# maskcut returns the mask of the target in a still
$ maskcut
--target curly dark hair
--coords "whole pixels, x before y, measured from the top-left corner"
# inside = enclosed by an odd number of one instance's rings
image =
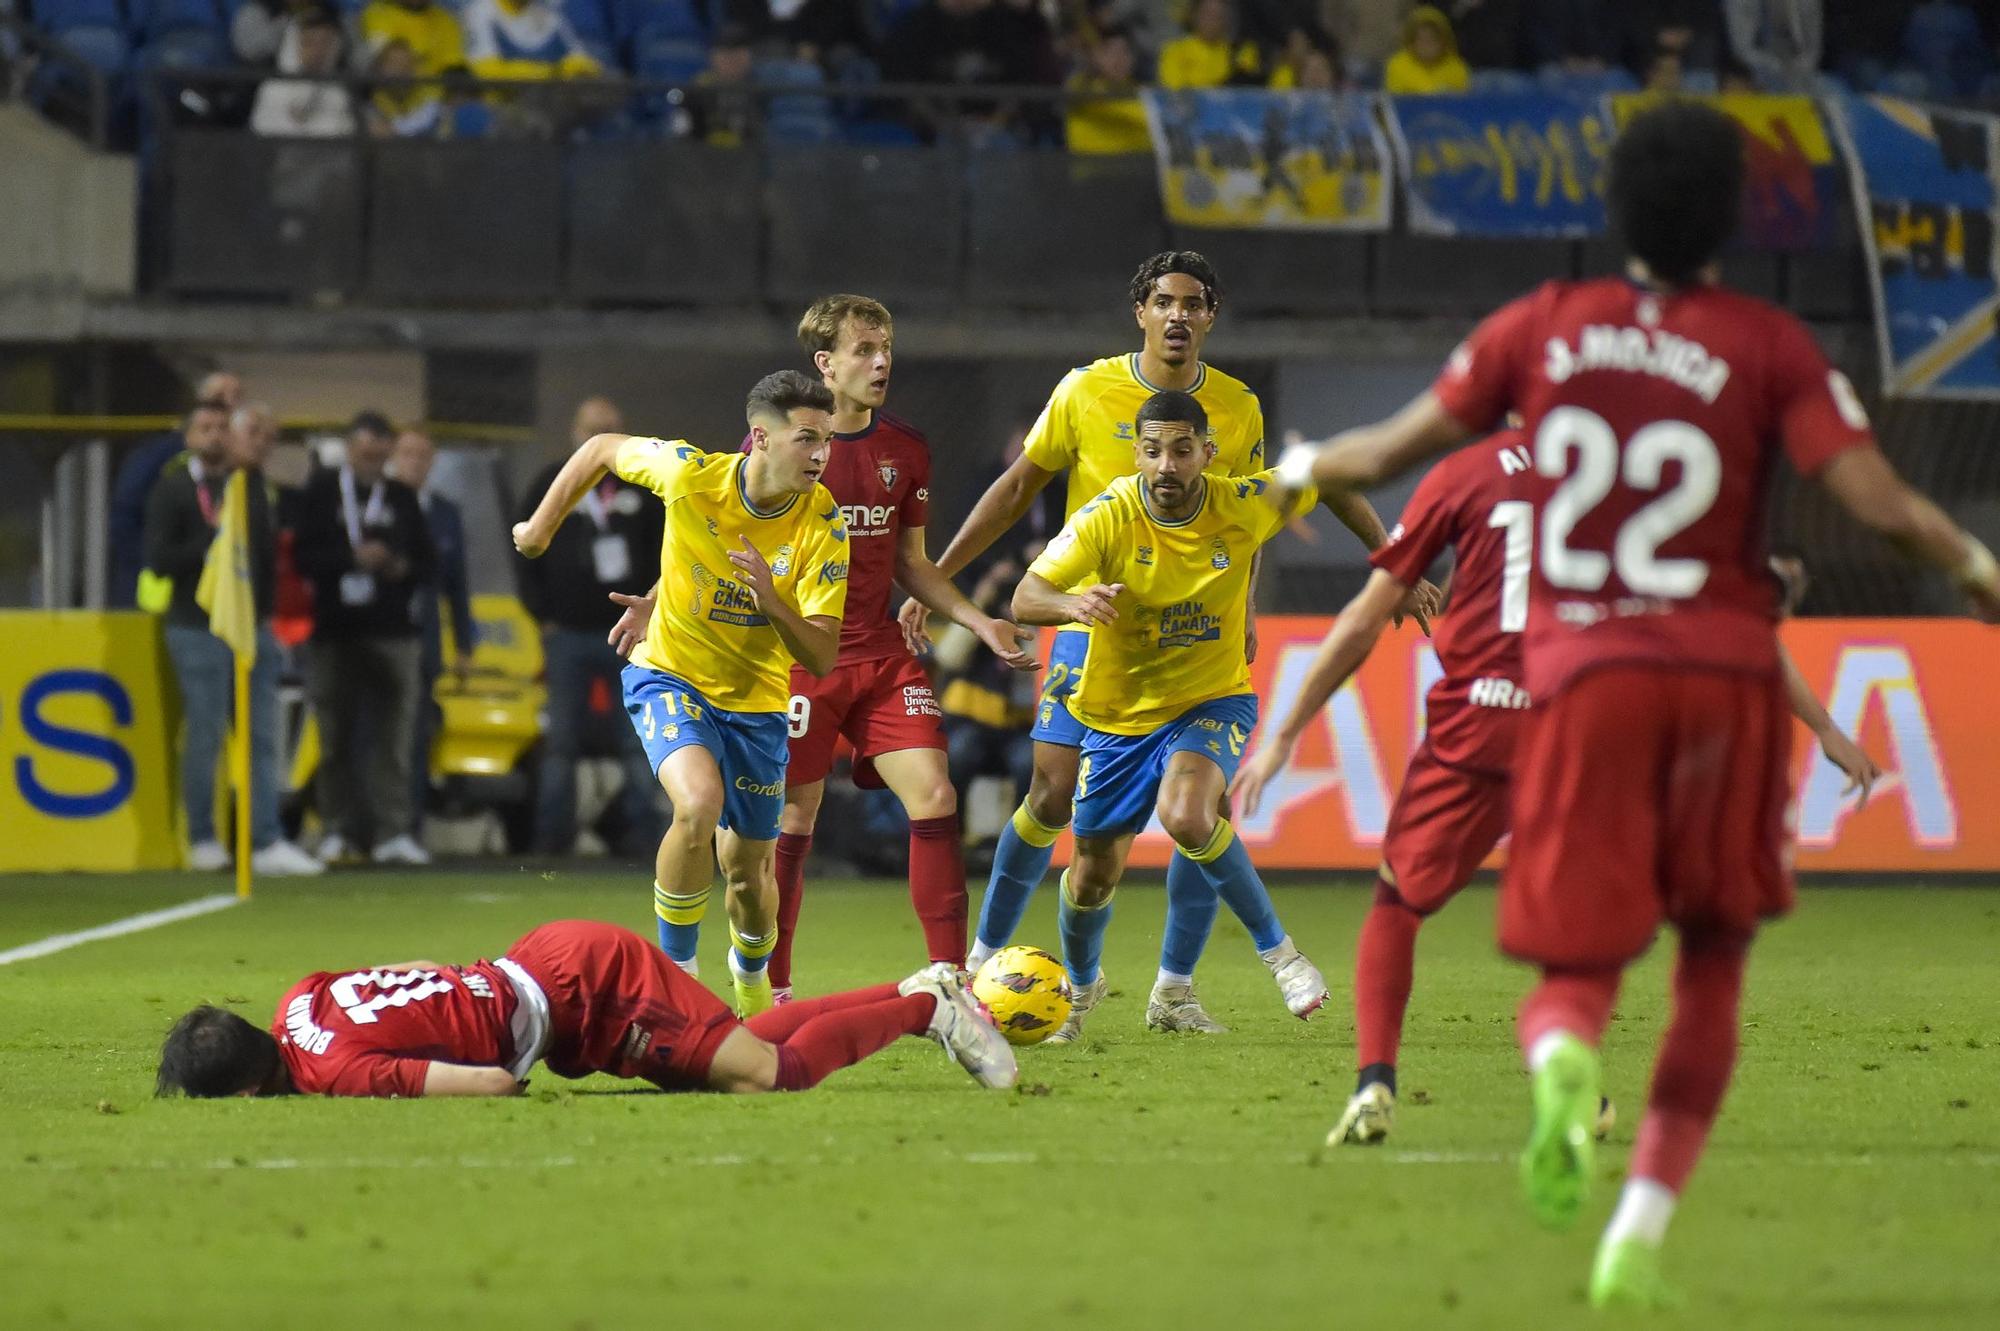
[[[1135,418],[1135,428],[1142,431],[1145,424],[1151,422],[1187,424],[1198,437],[1205,437],[1208,427],[1208,415],[1194,394],[1178,390],[1162,390],[1152,394],[1142,405]]]
[[[1145,305],[1158,279],[1171,274],[1183,274],[1193,278],[1202,284],[1207,305],[1211,312],[1218,308],[1222,294],[1222,288],[1214,268],[1200,252],[1184,250],[1172,250],[1155,254],[1140,265],[1133,277],[1130,286],[1130,298],[1134,306]]]
[[[1710,106],[1695,101],[1672,101],[1641,113],[1626,125],[1612,150],[1606,192],[1611,223],[1631,254],[1644,261],[1656,278],[1685,285],[1718,256],[1735,231],[1740,218],[1745,171],[1742,135],[1734,120]]]

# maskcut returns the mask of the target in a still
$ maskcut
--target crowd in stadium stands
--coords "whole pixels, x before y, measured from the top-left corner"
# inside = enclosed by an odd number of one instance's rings
[[[253,126],[263,134],[481,137],[492,133],[664,133],[733,146],[761,133],[779,141],[928,142],[949,121],[986,143],[1064,143],[1077,152],[1141,152],[1149,147],[1136,91],[1148,85],[1176,88],[1382,89],[1404,95],[1539,87],[1578,90],[1812,90],[1830,77],[1856,89],[1923,98],[2000,100],[2000,0],[1443,0],[1435,5],[1375,0],[338,0],[1,0],[96,67],[121,78],[153,69],[247,65],[272,71],[257,97]],[[627,77],[675,87],[674,93],[573,103],[565,115],[520,112],[525,102],[477,90],[475,79],[600,81]],[[1007,97],[899,106],[848,91],[882,82],[1069,89],[1068,110]],[[309,90],[308,80],[335,70],[376,81],[364,95]],[[225,120],[243,113],[227,98],[181,100]]]

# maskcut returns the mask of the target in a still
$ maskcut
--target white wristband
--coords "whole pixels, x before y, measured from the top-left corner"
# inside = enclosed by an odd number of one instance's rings
[[[1962,587],[1979,589],[1991,594],[2000,593],[2000,563],[1985,544],[1969,533],[1960,531],[1968,549],[1967,557],[1953,575],[1955,582]]]
[[[1302,490],[1312,485],[1312,471],[1318,455],[1318,448],[1310,444],[1299,443],[1288,445],[1281,455],[1275,470],[1279,482],[1289,489]]]

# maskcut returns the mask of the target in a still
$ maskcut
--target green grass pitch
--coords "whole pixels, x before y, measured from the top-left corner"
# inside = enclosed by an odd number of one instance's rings
[[[1134,883],[1121,895],[1106,958],[1114,989],[1077,1048],[1025,1050],[1021,1091],[983,1094],[930,1043],[909,1040],[805,1095],[739,1099],[633,1093],[608,1079],[571,1084],[539,1072],[524,1099],[492,1102],[154,1102],[152,1057],[171,1017],[198,1000],[229,1002],[260,1021],[302,972],[416,956],[489,957],[536,922],[579,915],[650,927],[643,878],[498,870],[398,875],[359,873],[266,888],[247,906],[0,969],[0,1326],[290,1327],[416,1324],[477,1315],[520,1327],[888,1327],[1065,1324],[1092,1328],[1601,1326],[1582,1304],[1583,1277],[1636,1123],[1663,1006],[1662,954],[1633,973],[1606,1046],[1608,1088],[1624,1114],[1584,1226],[1564,1237],[1534,1230],[1517,1195],[1512,1161],[1525,1125],[1526,1089],[1511,1042],[1511,1013],[1527,977],[1490,947],[1491,890],[1474,890],[1426,927],[1403,1062],[1403,1107],[1395,1140],[1379,1150],[1318,1152],[1353,1075],[1346,975],[1367,898],[1356,882],[1278,888],[1287,925],[1334,982],[1335,1004],[1310,1025],[1293,1021],[1226,913],[1200,979],[1228,1037],[1154,1037],[1141,1023],[1163,908],[1158,889]],[[1766,934],[1752,966],[1740,1076],[1671,1239],[1667,1272],[1691,1295],[1689,1309],[1654,1326],[2000,1327],[2000,1030],[1994,1030],[2000,892],[1962,887],[1808,889],[1798,916]],[[815,881],[807,901],[798,979],[810,992],[901,976],[922,958],[901,885]],[[0,878],[0,949],[197,896],[217,879]],[[1043,889],[1021,941],[1055,944],[1053,891]],[[719,977],[723,931],[712,922],[703,958]]]

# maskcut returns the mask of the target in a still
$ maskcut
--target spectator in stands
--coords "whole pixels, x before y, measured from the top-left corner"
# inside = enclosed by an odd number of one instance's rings
[[[1197,89],[1236,85],[1253,85],[1261,82],[1261,57],[1255,43],[1237,38],[1235,12],[1231,0],[1196,0],[1191,13],[1190,30],[1182,37],[1168,44],[1159,57],[1158,82],[1168,89]]]
[[[1469,84],[1469,69],[1457,51],[1450,22],[1439,9],[1430,5],[1418,5],[1411,13],[1405,25],[1403,44],[1388,61],[1384,75],[1384,88],[1388,93],[1402,95],[1422,95],[1465,91]]]
[[[1065,42],[1072,51],[1085,57],[1102,35],[1114,31],[1123,32],[1133,46],[1139,67],[1144,69],[1165,45],[1179,35],[1179,28],[1169,13],[1169,6],[1161,0],[1058,0],[1059,25]]]
[[[466,57],[473,73],[483,79],[530,80],[595,77],[604,72],[556,8],[543,0],[468,0],[461,12]]]
[[[1673,95],[1681,92],[1683,83],[1683,58],[1681,52],[1663,45],[1655,51],[1645,70],[1643,86],[1646,92],[1662,95]]]
[[[649,492],[608,475],[558,530],[545,555],[537,560],[515,560],[521,602],[541,627],[548,715],[539,762],[534,847],[539,854],[561,855],[572,850],[577,831],[575,768],[591,725],[593,691],[615,709],[624,695],[620,677],[626,661],[606,642],[606,632],[618,615],[610,594],[641,595],[657,583],[665,512]],[[632,725],[615,715],[610,726],[625,775],[620,796],[622,849],[645,857],[654,853],[663,827],[653,795],[658,783]],[[623,431],[619,408],[602,397],[580,403],[571,426],[572,448],[596,434]],[[561,467],[561,458],[550,463],[525,490],[524,517]]]
[[[231,852],[218,835],[215,818],[216,771],[234,706],[234,654],[228,645],[209,631],[209,614],[195,600],[200,577],[214,539],[232,463],[231,412],[221,401],[204,401],[189,414],[184,431],[186,450],[162,471],[147,502],[144,533],[148,571],[171,582],[170,600],[164,611],[164,636],[179,695],[184,726],[180,763],[181,788],[190,844],[190,868],[201,871],[221,870],[232,862]],[[251,776],[250,805],[254,872],[267,875],[315,874],[321,865],[282,837],[277,804],[279,755],[277,693],[282,651],[270,629],[275,567],[275,531],[271,498],[260,472],[246,472],[251,582],[259,624],[257,652],[250,679]]]
[[[458,20],[450,10],[430,0],[371,0],[361,14],[361,29],[366,46],[378,56],[387,43],[400,39],[409,49],[416,76],[434,80],[449,68],[466,62],[465,39]]]
[[[1825,14],[1824,45],[1827,66],[1858,87],[1873,88],[1896,57],[1918,0],[1870,0],[1861,4],[1836,4]]]
[[[394,477],[415,491],[431,535],[435,559],[430,584],[416,592],[413,608],[418,622],[421,645],[415,725],[411,734],[411,834],[421,843],[430,786],[431,745],[442,724],[442,712],[434,694],[444,668],[443,611],[449,612],[453,646],[451,671],[462,687],[471,669],[478,634],[471,609],[464,519],[459,506],[429,486],[437,451],[431,438],[419,428],[405,428],[397,437],[391,461]]]
[[[245,0],[236,9],[230,23],[230,44],[235,55],[245,63],[262,66],[275,65],[297,7],[295,0]]]
[[[147,502],[163,469],[187,450],[185,426],[141,441],[121,462],[114,475],[107,517],[109,587],[106,604],[112,608],[128,608],[136,605],[137,587],[144,564],[144,527]],[[233,373],[218,371],[205,376],[196,388],[196,402],[221,402],[232,412],[242,400],[242,381]]]
[[[1666,50],[1679,56],[1682,69],[1714,67],[1718,54],[1721,14],[1720,0],[1627,0],[1623,5],[1622,59],[1630,68],[1643,73],[1650,69],[1656,52]]]
[[[1622,33],[1618,7],[1605,5],[1599,0],[1525,0],[1525,38],[1531,63],[1540,69],[1554,66],[1581,79],[1599,77],[1619,58]]]
[[[1293,28],[1271,57],[1269,74],[1266,86],[1274,90],[1303,88],[1303,76],[1308,63],[1317,55],[1323,57],[1331,70],[1332,60],[1312,31],[1304,28]]]
[[[1330,35],[1348,55],[1373,66],[1385,60],[1401,45],[1403,30],[1402,6],[1375,0],[1322,0],[1321,10]]]
[[[375,82],[366,111],[370,133],[378,137],[412,138],[436,136],[442,120],[443,106],[438,85],[416,82],[417,62],[407,42],[399,37],[386,40],[376,50],[368,73]]]
[[[1450,0],[1439,7],[1445,10],[1460,54],[1470,69],[1516,69],[1522,64],[1523,0]]]
[[[444,70],[441,81],[443,102],[438,130],[440,137],[463,140],[475,140],[490,136],[495,131],[496,121],[493,110],[469,68],[460,64]]]
[[[1137,54],[1131,36],[1121,29],[1111,28],[1100,32],[1086,54],[1087,67],[1072,78],[1068,86],[1075,99],[1067,103],[1066,140],[1071,153],[1095,155],[1146,153],[1153,149],[1145,108],[1138,97]]]
[[[1823,18],[1820,0],[1724,0],[1724,11],[1730,47],[1737,58],[1752,71],[1761,86],[1774,90],[1803,90],[1809,88],[1820,61],[1823,33]]]
[[[727,24],[718,30],[710,47],[707,66],[697,76],[674,121],[677,134],[717,147],[739,147],[753,140],[760,122],[755,94],[750,91],[754,62],[749,30],[739,24]]]
[[[259,86],[249,122],[254,133],[265,137],[294,138],[340,138],[352,136],[358,124],[351,90],[338,79],[344,43],[339,23],[329,10],[313,8],[294,20],[297,53],[294,61],[281,51],[278,63],[280,76],[267,79]]]
[[[1297,87],[1302,91],[1334,92],[1347,90],[1350,86],[1340,66],[1330,54],[1322,50],[1315,49],[1307,53],[1300,64]]]
[[[1056,32],[1043,12],[1038,0],[999,0],[994,7],[995,54],[1000,66],[999,82],[1021,85],[1053,85],[1062,82],[1063,68],[1057,49]]]
[[[974,84],[999,82],[1000,65],[992,53],[998,36],[992,0],[928,0],[906,14],[889,35],[881,55],[885,76],[892,82]]]
[[[1992,67],[1989,35],[1982,32],[1980,17],[1969,0],[1926,0],[1912,11],[1901,39],[1903,58],[1928,78],[1935,98],[1971,97]],[[1981,6],[1990,24],[1995,18],[1995,6],[1991,2]]]
[[[379,412],[365,411],[354,417],[343,466],[321,470],[309,482],[298,506],[297,562],[315,588],[315,625],[311,642],[310,683],[322,750],[317,785],[320,814],[328,832],[318,851],[326,864],[346,860],[370,845],[376,863],[425,864],[430,856],[411,835],[409,736],[415,727],[421,651],[415,599],[434,579],[434,553],[427,522],[414,490],[385,475],[395,431]]]
[[[229,457],[232,467],[239,467],[261,474],[278,440],[279,430],[275,415],[265,403],[247,401],[232,412],[230,422]]]
[[[830,64],[865,53],[873,44],[861,5],[851,0],[727,0],[713,0],[710,11],[728,15],[723,27],[736,26],[754,44],[802,61]]]

